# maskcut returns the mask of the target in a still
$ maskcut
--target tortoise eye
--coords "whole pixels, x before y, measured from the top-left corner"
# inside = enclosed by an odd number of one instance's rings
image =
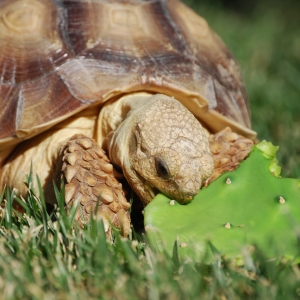
[[[169,171],[167,166],[163,159],[159,157],[155,157],[155,165],[158,176],[164,179],[169,179],[170,175],[169,176]]]

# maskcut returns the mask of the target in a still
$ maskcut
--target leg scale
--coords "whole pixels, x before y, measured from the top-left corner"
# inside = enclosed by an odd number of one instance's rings
[[[214,170],[212,174],[203,184],[203,186],[206,186],[216,179],[225,172],[232,171],[238,167],[240,162],[246,159],[253,145],[253,141],[249,139],[235,133],[228,127],[218,133],[210,135],[209,138],[209,145],[210,149],[214,162]]]
[[[95,216],[101,217],[104,223],[107,235],[110,236],[110,225],[121,230],[123,235],[126,236],[130,233],[130,220],[129,211],[130,205],[126,200],[122,186],[115,177],[113,167],[110,163],[108,158],[105,153],[97,143],[92,139],[80,134],[73,136],[62,150],[62,168],[61,173],[65,183],[65,200],[67,208],[69,208],[76,203],[80,204],[76,217],[77,221],[81,224],[88,221],[92,211]],[[99,197],[99,205],[96,212],[96,207]]]

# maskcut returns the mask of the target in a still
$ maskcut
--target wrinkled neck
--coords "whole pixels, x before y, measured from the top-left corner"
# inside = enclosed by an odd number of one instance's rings
[[[108,142],[111,135],[119,126],[125,119],[130,111],[134,111],[143,106],[148,99],[153,96],[153,94],[142,92],[138,93],[130,94],[122,97],[108,102],[100,111],[98,119],[97,127],[97,131],[96,138],[99,145],[106,151],[108,151]]]

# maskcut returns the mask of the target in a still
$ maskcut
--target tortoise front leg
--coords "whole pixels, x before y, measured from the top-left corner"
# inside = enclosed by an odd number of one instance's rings
[[[103,219],[105,226],[106,234],[110,236],[110,224],[121,230],[123,235],[126,236],[130,233],[130,220],[129,211],[130,205],[125,198],[121,183],[118,182],[113,173],[113,167],[105,153],[97,143],[92,139],[81,134],[78,134],[73,136],[65,146],[61,149],[62,163],[61,173],[65,181],[65,202],[68,209],[74,204],[79,206],[76,216],[77,222],[82,223],[88,221],[93,211],[93,215],[99,216]],[[99,205],[97,209],[97,199],[99,198]]]
[[[209,178],[203,183],[203,186],[206,186],[226,172],[235,170],[243,160],[247,158],[254,144],[253,141],[238,134],[234,132],[227,126],[225,129],[215,134],[211,134],[209,137],[209,144],[210,150],[214,163],[214,168],[213,172]]]

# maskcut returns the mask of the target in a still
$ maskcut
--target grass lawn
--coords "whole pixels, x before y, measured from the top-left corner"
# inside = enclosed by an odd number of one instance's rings
[[[23,202],[9,188],[0,197],[0,201],[6,200],[5,210],[0,211],[5,217],[1,219],[0,230],[0,299],[154,299],[297,299],[300,295],[300,271],[298,265],[291,259],[287,260],[283,257],[277,260],[269,260],[257,246],[252,255],[244,253],[244,263],[241,267],[217,251],[212,244],[208,243],[203,259],[212,251],[214,255],[211,264],[179,258],[176,243],[172,255],[151,249],[144,237],[123,239],[116,232],[112,243],[107,242],[102,223],[92,218],[85,228],[80,228],[74,220],[75,208],[67,215],[64,209],[64,195],[56,191],[58,205],[51,215],[47,214],[46,206],[42,196],[40,201],[30,187]],[[21,215],[10,206],[13,200],[21,203],[26,213]],[[31,186],[31,178],[27,178],[27,186]]]
[[[178,257],[175,244],[173,256],[151,249],[143,237],[124,240],[115,234],[114,243],[107,243],[101,222],[93,220],[83,229],[76,225],[73,219],[74,213],[66,215],[63,208],[63,196],[57,191],[58,206],[50,216],[47,212],[43,199],[38,199],[30,188],[25,198],[24,209],[27,214],[21,215],[12,209],[12,201],[18,201],[18,197],[8,189],[0,195],[0,201],[6,201],[6,208],[0,212],[3,217],[0,222],[0,299],[194,299],[300,299],[300,271],[298,265],[287,259],[270,260],[257,248],[253,255],[245,254],[244,265],[238,267],[215,249],[212,244],[207,244],[207,251],[213,251],[215,255],[212,264],[204,264],[199,261],[182,260]],[[284,1],[257,1],[254,8],[235,10],[223,7],[219,2],[204,1],[190,0],[189,4],[207,19],[212,28],[222,37],[240,63],[248,90],[252,111],[253,128],[258,132],[259,139],[266,139],[280,146],[278,163],[282,166],[285,177],[300,177],[300,104],[300,20],[299,16],[300,2],[290,0]],[[26,178],[29,188],[32,178]]]

